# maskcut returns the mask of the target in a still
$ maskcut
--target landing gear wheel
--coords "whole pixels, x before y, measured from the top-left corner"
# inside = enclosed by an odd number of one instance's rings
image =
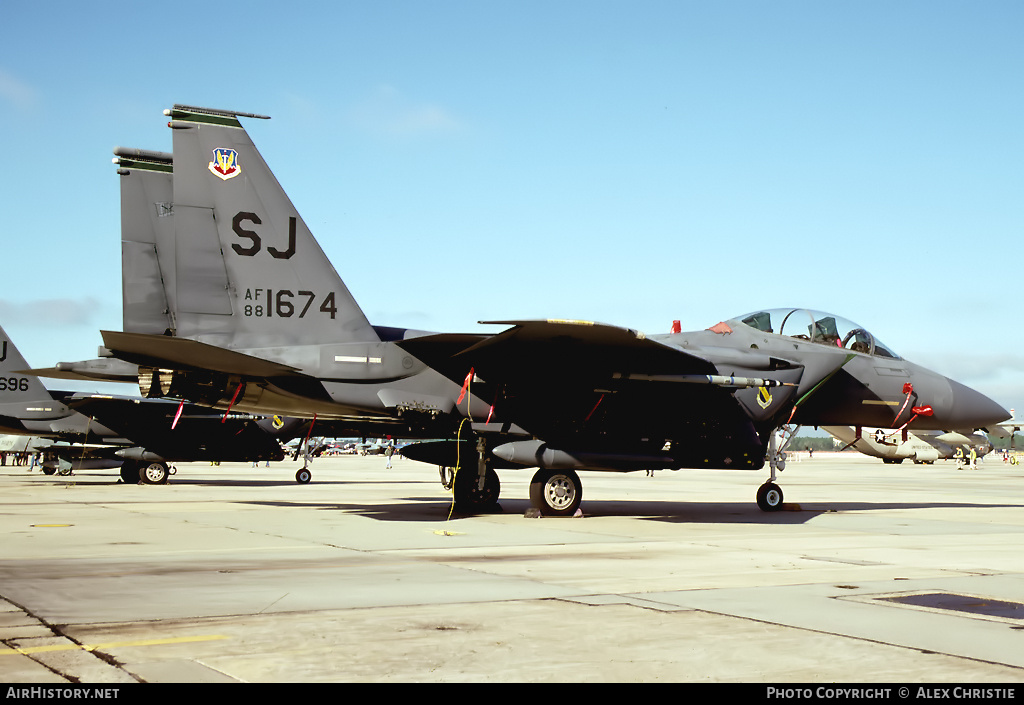
[[[304,467],[299,469],[296,473],[295,478],[296,482],[303,484],[308,484],[311,480],[311,471],[307,468]]]
[[[495,470],[487,468],[483,489],[479,488],[479,475],[477,471],[465,467],[455,473],[453,484],[456,508],[462,513],[473,513],[490,509],[496,505],[500,494],[500,482]]]
[[[767,482],[758,489],[757,496],[757,504],[761,510],[767,512],[780,511],[783,506],[783,492],[778,486],[771,482]]]
[[[140,480],[139,465],[136,461],[130,460],[125,460],[120,467],[120,475],[124,484],[139,484]]]
[[[540,511],[543,516],[573,516],[579,507],[582,497],[582,484],[576,472],[572,470],[560,470],[540,469],[533,477],[530,487],[530,497],[532,505]]]
[[[166,484],[169,474],[167,465],[162,462],[152,462],[150,463],[144,463],[139,469],[139,479],[142,484]]]
[[[43,474],[48,475],[53,475],[56,471],[56,469],[52,467],[48,466],[44,466],[42,469]]]

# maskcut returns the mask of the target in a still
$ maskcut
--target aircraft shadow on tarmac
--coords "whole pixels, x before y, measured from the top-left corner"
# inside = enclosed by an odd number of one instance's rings
[[[755,506],[741,502],[737,503],[712,503],[672,504],[665,513],[657,514],[641,514],[636,518],[677,523],[737,523],[770,525],[787,524],[802,524],[823,514],[889,510],[922,509],[948,509],[952,510],[974,508],[992,509],[997,508],[1019,508],[1020,504],[996,504],[929,502],[861,502],[801,503],[779,512],[763,512]],[[627,511],[620,513],[624,516],[632,513]],[[608,502],[612,505],[621,504],[617,502]],[[620,515],[616,510],[612,515]]]
[[[194,487],[234,487],[243,488],[266,487],[293,487],[297,484],[293,478],[283,475],[278,478],[240,480],[236,478],[217,479],[206,477],[191,478],[187,476],[173,475],[170,479],[168,484]],[[108,485],[121,485],[125,484],[121,478],[116,475],[103,475],[79,473],[68,475],[56,475],[39,477],[40,480],[46,478],[54,484],[70,484],[74,483],[99,486]],[[342,486],[349,485],[360,485],[366,483],[355,481],[317,480],[318,485]]]
[[[176,477],[171,480],[172,484],[200,487],[286,487],[291,488],[297,485],[293,478],[282,477],[278,479],[265,479],[261,480],[253,479],[240,480],[234,478],[226,479],[198,478]],[[347,486],[364,485],[364,482],[356,481],[322,480],[317,480],[316,484],[322,486]]]
[[[416,521],[433,522],[442,521],[448,518],[450,513],[453,519],[464,518],[468,516],[451,511],[451,501],[432,497],[407,497],[390,504],[364,504],[329,502],[324,503],[282,500],[244,500],[239,503],[262,506],[315,509],[323,511],[335,511],[354,514],[384,521],[392,521],[411,522]],[[523,501],[524,507],[529,507],[528,502]],[[494,513],[509,513],[503,511]]]
[[[633,500],[587,500],[581,507],[583,518],[616,517],[684,524],[721,523],[764,525],[800,525],[824,513],[911,509],[1024,508],[1024,503],[886,502],[825,502],[789,504],[786,510],[775,512],[763,512],[752,502],[692,502]],[[476,515],[452,511],[450,498],[431,497],[403,497],[393,503],[362,504],[330,502],[275,500],[231,500],[248,504],[346,512],[383,521],[415,522],[435,522],[449,519],[465,519]],[[191,477],[176,475],[169,482],[180,485],[241,488],[296,487],[295,480],[288,477],[257,479]],[[123,485],[119,476],[91,474],[39,476],[55,484]],[[524,517],[532,507],[527,499],[502,499],[497,510],[488,513]],[[358,486],[366,483],[361,481],[320,480],[314,485]],[[573,518],[543,517],[548,520],[565,521]]]
[[[614,500],[594,500],[583,504],[582,517],[568,518],[543,517],[545,520],[568,521],[590,518],[617,517],[676,523],[723,523],[769,525],[798,525],[827,513],[914,509],[1021,508],[1022,504],[986,504],[980,503],[916,502],[844,502],[791,505],[791,509],[778,512],[763,512],[752,503],[738,502],[670,502]],[[333,502],[320,504],[307,502],[277,501],[248,501],[244,503],[266,506],[301,507],[350,513],[383,521],[438,521],[448,519],[451,508],[450,502],[433,497],[408,497],[394,503],[365,505]],[[525,517],[531,506],[528,500],[500,500],[500,508],[488,514]],[[451,511],[451,519],[464,519],[487,514],[464,514]]]

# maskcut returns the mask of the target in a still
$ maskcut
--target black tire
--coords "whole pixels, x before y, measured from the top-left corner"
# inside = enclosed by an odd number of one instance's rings
[[[133,460],[125,460],[120,467],[120,475],[124,484],[140,484],[139,464]]]
[[[296,481],[300,484],[308,484],[311,480],[311,471],[307,468],[300,468],[296,473],[295,477]]]
[[[483,489],[479,488],[479,474],[476,469],[462,468],[455,475],[453,486],[456,507],[460,512],[469,513],[488,510],[496,506],[500,493],[500,483],[497,473],[489,467],[485,474],[485,481]]]
[[[582,499],[582,484],[576,472],[572,470],[560,470],[540,469],[533,477],[530,487],[530,496],[531,504],[545,516],[573,516],[579,507]]]
[[[142,484],[166,484],[169,476],[168,465],[162,462],[143,462],[138,470],[139,479]]]
[[[783,492],[778,486],[771,482],[767,482],[758,489],[757,496],[757,504],[761,510],[767,512],[780,511],[783,507]]]

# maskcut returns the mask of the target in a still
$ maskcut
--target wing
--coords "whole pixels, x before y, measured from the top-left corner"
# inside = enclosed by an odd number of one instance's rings
[[[204,370],[255,377],[271,377],[303,374],[297,368],[189,339],[158,335],[109,331],[101,331],[105,346],[120,359],[140,365],[155,367],[169,367],[173,369]]]
[[[1024,432],[1024,420],[1009,419],[1009,421],[1005,421],[998,424],[987,426],[985,430],[991,435],[1000,438],[1010,438],[1016,433]]]
[[[750,444],[752,418],[781,413],[786,406],[779,397],[763,406],[756,401],[763,389],[778,387],[776,394],[791,399],[803,368],[762,354],[728,348],[718,351],[687,350],[627,328],[577,321],[502,321],[512,328],[469,344],[454,353],[454,341],[441,335],[402,341],[399,345],[459,383],[470,378],[472,393],[493,403],[494,421],[510,421],[559,448],[583,448],[634,453],[694,439],[729,438],[738,433]]]

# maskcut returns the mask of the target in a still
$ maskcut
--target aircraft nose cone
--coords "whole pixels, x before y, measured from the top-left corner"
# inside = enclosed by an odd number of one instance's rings
[[[949,380],[952,393],[952,402],[949,409],[949,427],[961,429],[983,427],[1001,422],[1010,418],[1010,413],[990,398],[979,392],[953,380]]]

